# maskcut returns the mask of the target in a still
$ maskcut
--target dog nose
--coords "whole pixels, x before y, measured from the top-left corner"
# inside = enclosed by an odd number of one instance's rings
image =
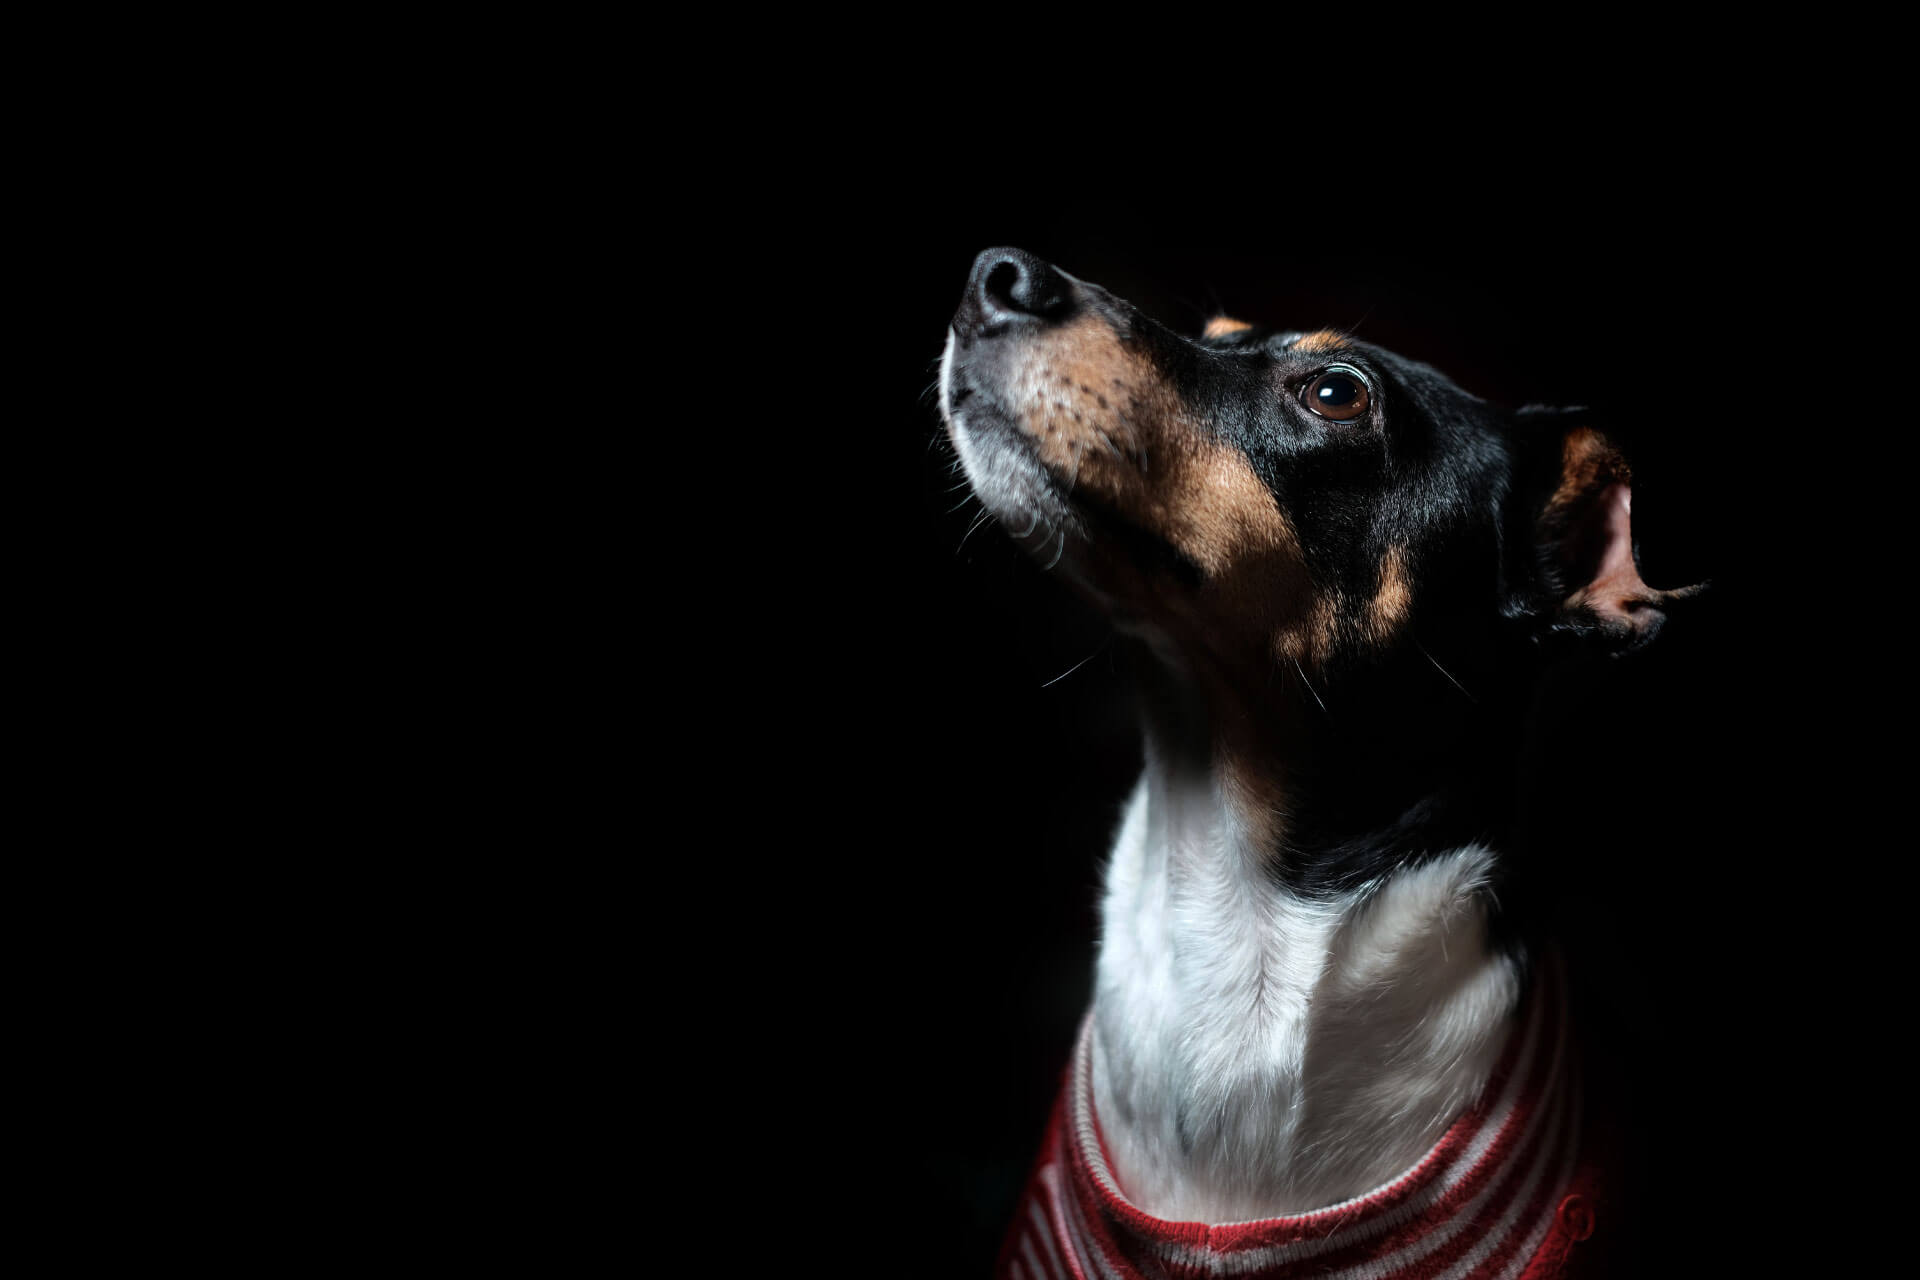
[[[1016,324],[1053,323],[1065,318],[1072,311],[1072,291],[1070,281],[1044,261],[1016,248],[998,248],[981,252],[973,263],[965,296],[955,319],[956,328],[987,337]]]

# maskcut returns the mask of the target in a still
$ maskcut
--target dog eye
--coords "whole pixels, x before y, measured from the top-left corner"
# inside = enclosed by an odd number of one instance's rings
[[[1365,413],[1370,405],[1370,395],[1366,384],[1355,371],[1343,368],[1333,368],[1320,373],[1303,389],[1302,400],[1316,415],[1335,421],[1351,421]]]

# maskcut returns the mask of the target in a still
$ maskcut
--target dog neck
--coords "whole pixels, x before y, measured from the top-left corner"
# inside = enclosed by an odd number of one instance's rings
[[[1108,870],[1094,1010],[1093,1075],[1095,1113],[1121,1186],[1136,1206],[1163,1219],[1225,1222],[1297,1213],[1332,1205],[1385,1183],[1413,1166],[1484,1087],[1505,1042],[1523,987],[1518,959],[1489,943],[1486,905],[1495,856],[1479,843],[1438,850],[1345,888],[1304,889],[1286,876],[1286,771],[1155,730],[1150,713],[1145,771],[1128,805]]]

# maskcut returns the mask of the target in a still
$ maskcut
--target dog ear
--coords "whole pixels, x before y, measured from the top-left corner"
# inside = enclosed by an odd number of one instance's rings
[[[1521,611],[1544,624],[1550,634],[1586,639],[1617,655],[1640,648],[1655,638],[1676,603],[1699,596],[1710,584],[1704,583],[1673,590],[1656,590],[1641,577],[1632,525],[1633,474],[1625,453],[1588,410],[1529,408],[1515,415],[1519,426],[1521,512],[1525,528],[1510,528],[1510,535],[1530,560],[1515,576],[1525,598]]]

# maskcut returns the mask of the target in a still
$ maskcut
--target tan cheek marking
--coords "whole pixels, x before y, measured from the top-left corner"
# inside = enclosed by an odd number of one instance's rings
[[[1103,340],[1105,326],[1087,319],[1054,333],[1036,347],[1015,379],[1014,392],[1024,400],[1023,425],[1044,460],[1064,474],[1079,475],[1083,460],[1095,458],[1106,450],[1102,440],[1116,444],[1132,438],[1126,410],[1142,380],[1138,363],[1110,340]]]
[[[1342,598],[1336,591],[1315,598],[1305,613],[1281,629],[1275,637],[1274,650],[1281,658],[1291,660],[1307,667],[1321,666],[1331,657],[1338,639]]]
[[[1386,646],[1398,635],[1410,616],[1412,600],[1411,576],[1404,547],[1391,547],[1382,560],[1379,584],[1370,601],[1352,603],[1338,590],[1329,590],[1315,597],[1304,615],[1288,623],[1275,635],[1275,652],[1283,659],[1290,659],[1310,668],[1325,664],[1339,648],[1357,643]]]
[[[1311,354],[1320,354],[1340,350],[1347,346],[1346,340],[1337,332],[1330,330],[1321,330],[1306,335],[1293,344],[1290,350]]]
[[[1125,518],[1165,539],[1206,575],[1198,593],[1164,592],[1144,582],[1164,620],[1201,648],[1234,663],[1273,646],[1273,636],[1284,626],[1301,633],[1295,646],[1307,662],[1331,650],[1335,613],[1325,601],[1315,601],[1299,540],[1271,493],[1241,453],[1211,435],[1170,389],[1148,359],[1124,346],[1106,326],[1095,321],[1053,334],[1016,377],[1026,405],[1022,424],[1041,459],[1075,491],[1108,501]]]
[[[1369,609],[1366,625],[1369,639],[1377,644],[1385,644],[1398,632],[1409,616],[1412,596],[1404,549],[1397,544],[1389,549],[1381,564],[1380,583]]]
[[[1209,320],[1203,330],[1203,337],[1216,338],[1251,329],[1252,324],[1224,316],[1218,316]]]
[[[1190,446],[1167,454],[1167,474],[1146,492],[1141,507],[1147,521],[1211,576],[1221,574],[1237,561],[1263,553],[1297,554],[1297,540],[1273,497],[1241,454],[1226,445],[1208,445],[1189,434]]]
[[[1027,399],[1024,427],[1047,465],[1082,487],[1115,504],[1130,518],[1164,537],[1211,577],[1252,555],[1280,552],[1298,559],[1297,540],[1272,495],[1239,452],[1207,436],[1145,359],[1123,348],[1102,323],[1089,321],[1061,333],[1041,349],[1022,375]]]

